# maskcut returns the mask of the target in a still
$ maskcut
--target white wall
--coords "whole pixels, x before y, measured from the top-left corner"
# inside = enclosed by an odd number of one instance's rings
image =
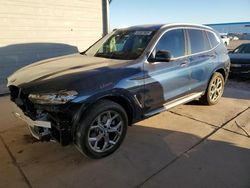
[[[0,46],[5,46],[11,44],[37,42],[48,42],[63,43],[77,46],[79,50],[83,50],[99,37],[102,35],[102,0],[26,0],[2,0],[0,7]]]
[[[103,35],[103,17],[102,0],[20,0],[0,0],[0,82],[0,93],[3,93],[6,77],[20,67],[38,60],[61,55],[82,51]]]

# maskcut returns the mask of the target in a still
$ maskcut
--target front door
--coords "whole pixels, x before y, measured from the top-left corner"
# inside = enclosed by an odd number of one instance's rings
[[[152,110],[162,107],[164,103],[169,101],[183,96],[187,94],[190,89],[191,75],[191,71],[189,65],[189,58],[185,57],[186,53],[186,47],[184,29],[175,29],[166,32],[161,38],[157,44],[151,55],[154,55],[157,51],[162,50],[169,51],[172,56],[170,62],[152,62],[154,63],[145,62],[144,68],[145,74],[145,94],[144,101],[145,113],[149,112]]]

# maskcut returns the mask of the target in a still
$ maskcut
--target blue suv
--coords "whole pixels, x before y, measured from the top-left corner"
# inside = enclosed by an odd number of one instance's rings
[[[17,71],[7,79],[11,100],[19,107],[14,114],[27,122],[32,135],[38,139],[48,140],[53,139],[64,145],[72,143],[83,153],[92,158],[100,158],[108,155],[115,151],[121,144],[126,134],[127,126],[178,105],[197,99],[209,105],[215,105],[223,94],[224,85],[229,73],[230,62],[227,51],[218,33],[209,27],[190,24],[168,24],[164,25],[151,25],[135,26],[116,30],[105,36],[95,43],[84,52],[42,61],[27,66]]]

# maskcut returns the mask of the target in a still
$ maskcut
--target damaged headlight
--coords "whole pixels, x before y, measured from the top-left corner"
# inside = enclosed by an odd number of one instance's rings
[[[41,104],[64,104],[76,98],[78,93],[76,91],[70,90],[72,91],[60,91],[56,93],[52,93],[38,94],[29,94],[28,98],[34,103]]]

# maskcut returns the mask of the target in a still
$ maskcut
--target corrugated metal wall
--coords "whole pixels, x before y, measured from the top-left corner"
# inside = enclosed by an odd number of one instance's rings
[[[0,0],[0,10],[0,93],[6,92],[5,81],[6,77],[18,68],[39,60],[48,58],[82,51],[103,35],[103,7],[102,0],[45,0],[41,1],[37,0]]]

